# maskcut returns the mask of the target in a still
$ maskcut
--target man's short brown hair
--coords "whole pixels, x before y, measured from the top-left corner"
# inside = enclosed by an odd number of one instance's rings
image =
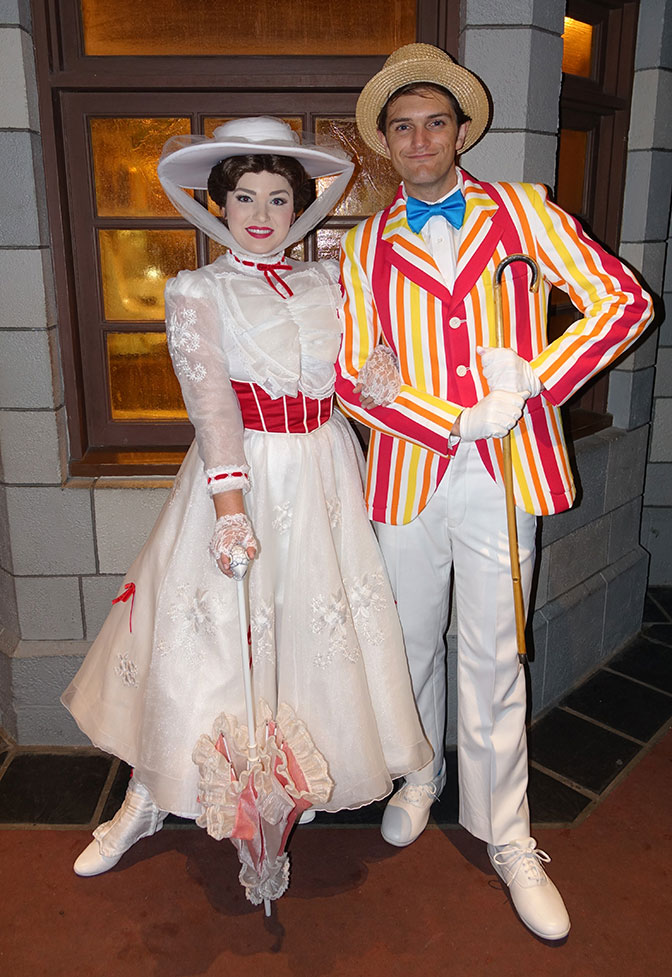
[[[377,118],[376,124],[379,131],[385,134],[386,130],[388,109],[402,96],[408,94],[416,94],[422,96],[427,92],[434,92],[447,97],[455,113],[458,128],[466,122],[471,121],[470,117],[463,111],[457,99],[449,89],[432,82],[413,82],[401,87],[391,94],[383,106]]]

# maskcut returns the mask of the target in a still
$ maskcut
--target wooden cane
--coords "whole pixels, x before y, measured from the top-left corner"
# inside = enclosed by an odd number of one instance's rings
[[[525,637],[526,618],[521,578],[512,466],[511,435],[508,431],[502,440],[503,460],[503,474],[505,490],[508,536],[516,627],[517,648],[519,661],[524,664],[527,660]],[[536,261],[527,255],[515,254],[506,257],[498,265],[495,272],[493,289],[495,306],[496,345],[500,348],[504,347],[503,318],[501,288],[501,279],[506,268],[513,262],[524,261],[532,270],[531,292],[537,292],[539,285],[539,269]]]

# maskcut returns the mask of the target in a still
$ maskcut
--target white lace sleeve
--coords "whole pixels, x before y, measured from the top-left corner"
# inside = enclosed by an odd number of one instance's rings
[[[249,467],[246,462],[243,444],[243,426],[237,399],[231,386],[227,361],[222,347],[220,319],[214,283],[200,271],[182,273],[167,282],[165,293],[166,328],[169,352],[178,378],[189,417],[195,429],[199,453],[204,465],[210,494],[237,488],[249,491]]]

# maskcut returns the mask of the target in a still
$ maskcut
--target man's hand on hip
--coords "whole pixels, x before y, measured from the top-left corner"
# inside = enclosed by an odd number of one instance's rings
[[[477,351],[481,358],[484,375],[492,391],[501,390],[521,393],[526,392],[526,396],[536,396],[542,391],[542,384],[532,369],[529,363],[510,348],[482,347],[478,346]]]
[[[526,399],[530,391],[517,392],[502,390],[494,390],[475,405],[462,411],[453,428],[453,433],[465,441],[475,441],[481,439],[495,437],[502,438],[512,429],[521,417]]]

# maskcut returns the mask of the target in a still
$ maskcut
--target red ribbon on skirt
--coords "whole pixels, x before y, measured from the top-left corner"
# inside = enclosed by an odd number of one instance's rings
[[[129,615],[129,630],[132,634],[132,615],[136,590],[135,584],[133,582],[125,583],[124,591],[118,596],[111,601],[113,605],[120,602],[125,603],[130,599],[131,601],[131,605]]]

